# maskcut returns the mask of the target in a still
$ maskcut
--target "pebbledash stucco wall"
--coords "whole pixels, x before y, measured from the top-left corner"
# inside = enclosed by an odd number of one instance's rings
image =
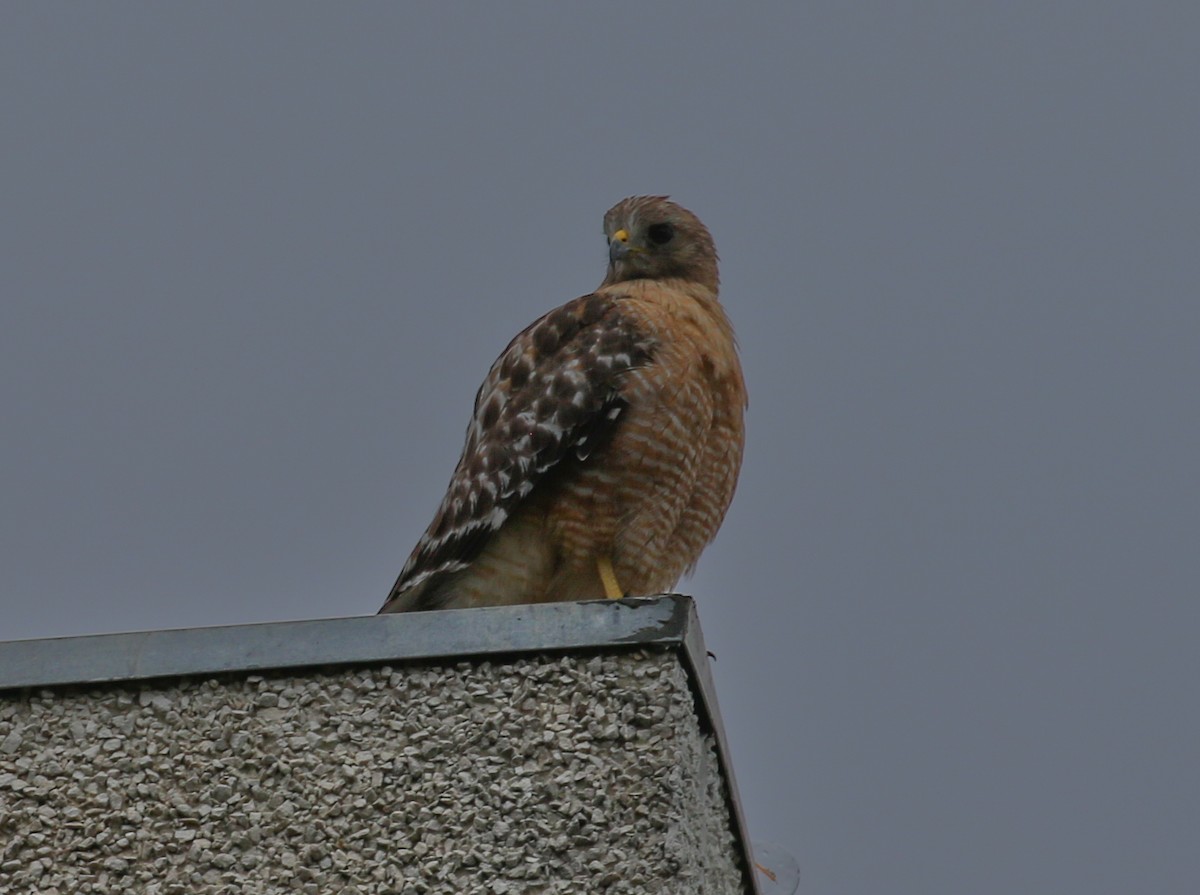
[[[245,657],[208,663],[216,672],[147,678],[107,671],[92,677],[117,679],[5,690],[0,695],[0,893],[198,892],[395,893],[735,893],[752,891],[735,793],[730,791],[706,668],[698,670],[694,632],[684,631],[675,640],[601,631],[595,646],[563,649],[561,631],[550,636],[536,606],[518,617],[487,610],[422,614],[418,627],[426,645],[405,650],[403,618],[318,622],[311,625],[386,623],[395,660],[335,667],[270,669],[271,656]],[[407,659],[405,653],[425,652],[438,614],[469,631],[472,614],[482,626],[527,625],[515,642],[546,636],[545,652]],[[81,649],[129,646],[115,638],[75,638]],[[615,606],[579,603],[585,628],[592,613],[621,611]],[[230,648],[217,629],[196,630],[213,635],[213,651]],[[27,640],[9,665],[38,646]],[[223,630],[259,634],[274,626]],[[4,685],[5,653],[0,643],[0,686]],[[45,641],[60,651],[68,641]]]

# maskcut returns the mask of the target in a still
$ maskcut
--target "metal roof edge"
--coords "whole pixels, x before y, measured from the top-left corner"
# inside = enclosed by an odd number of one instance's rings
[[[752,843],[741,803],[728,742],[717,702],[715,682],[711,674],[710,655],[705,645],[697,611],[694,602],[686,597],[688,614],[681,654],[697,695],[698,706],[716,741],[718,762],[726,783],[727,807],[733,822],[743,861],[743,876],[751,895],[760,893]]]
[[[689,620],[689,598],[671,594],[665,597],[512,606],[163,630],[0,642],[0,690],[144,680],[156,678],[318,666],[415,661],[643,645],[682,645]]]

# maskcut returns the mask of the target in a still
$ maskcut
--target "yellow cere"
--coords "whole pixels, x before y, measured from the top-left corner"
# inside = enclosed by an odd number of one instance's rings
[[[623,229],[618,229],[613,235],[613,239],[614,239],[622,243],[628,242],[629,238],[629,234],[627,230]]]

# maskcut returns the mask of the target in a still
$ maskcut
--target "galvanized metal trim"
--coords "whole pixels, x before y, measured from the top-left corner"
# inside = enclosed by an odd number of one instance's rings
[[[416,613],[0,642],[0,690],[302,667],[409,661],[640,645],[680,645],[687,632],[690,601],[681,596],[659,598],[511,606],[471,610]]]
[[[709,653],[705,645],[694,602],[686,597],[688,613],[681,654],[697,697],[698,708],[704,721],[708,724],[716,741],[719,766],[725,779],[729,810],[740,847],[743,875],[751,895],[759,895],[760,891],[749,831],[742,808],[726,735],[717,702],[715,683],[711,673]]]

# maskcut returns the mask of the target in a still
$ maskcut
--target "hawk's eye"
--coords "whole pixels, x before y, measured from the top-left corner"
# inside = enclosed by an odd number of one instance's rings
[[[675,230],[672,224],[666,223],[659,223],[648,227],[646,233],[648,240],[654,245],[661,246],[671,241],[675,234]]]

